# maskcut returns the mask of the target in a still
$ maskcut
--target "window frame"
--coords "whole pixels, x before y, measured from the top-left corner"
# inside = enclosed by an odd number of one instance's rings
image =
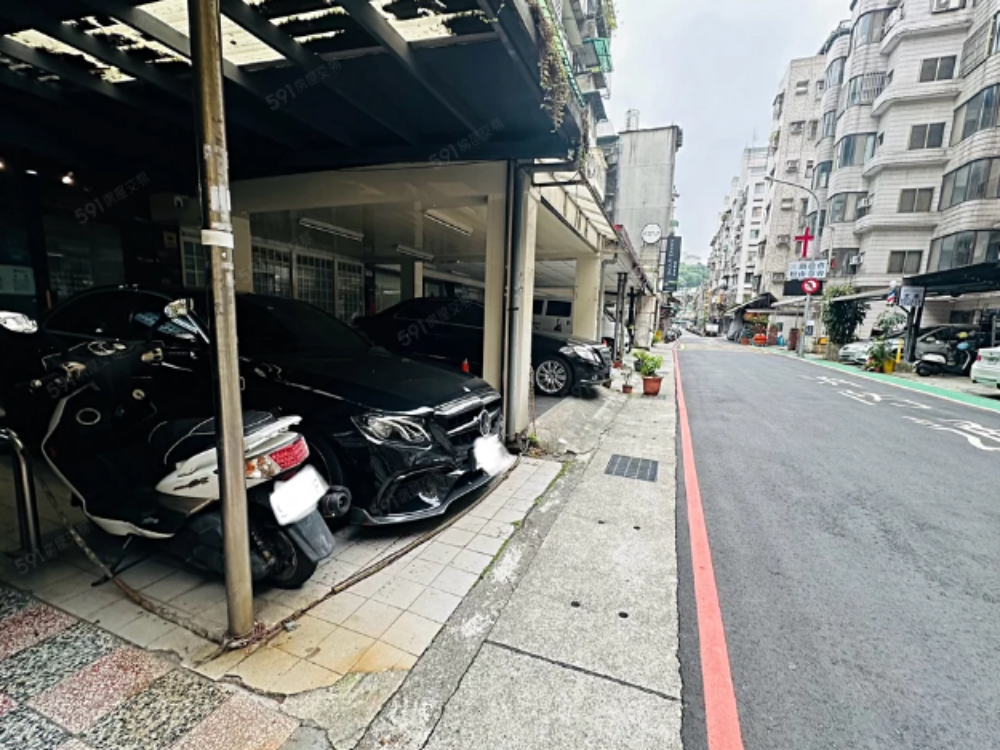
[[[919,274],[922,266],[923,258],[923,250],[905,250],[895,251],[890,251],[887,266],[887,273],[892,274],[914,275]],[[894,263],[897,259],[899,263]]]
[[[851,167],[864,167],[874,157],[877,140],[877,133],[871,132],[867,133],[857,133],[844,136],[835,146],[835,170]],[[846,163],[842,158],[848,141],[852,144],[850,151],[851,155],[850,163]],[[864,148],[862,152],[857,149],[857,140],[864,138]],[[861,163],[856,163],[856,157],[857,153],[862,153],[862,158]]]
[[[943,148],[945,139],[946,123],[926,123],[911,126],[907,151],[921,150]],[[936,133],[936,138],[931,137]]]
[[[908,188],[901,190],[897,208],[897,213],[930,213],[933,209],[934,187],[928,188]],[[921,201],[926,196],[926,202]],[[909,193],[910,200],[906,200]],[[903,208],[907,204],[910,208]],[[921,208],[922,205],[926,205],[926,208]]]

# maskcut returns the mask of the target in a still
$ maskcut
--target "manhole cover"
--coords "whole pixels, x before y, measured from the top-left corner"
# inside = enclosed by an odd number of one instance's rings
[[[609,475],[651,482],[656,482],[658,474],[658,462],[651,460],[615,454],[611,457],[606,468],[605,473]]]

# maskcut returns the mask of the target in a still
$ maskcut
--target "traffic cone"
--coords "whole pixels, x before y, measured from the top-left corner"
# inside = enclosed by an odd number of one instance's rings
[[[462,369],[463,373],[469,374],[470,373],[470,369],[468,359],[465,359],[462,364]]]

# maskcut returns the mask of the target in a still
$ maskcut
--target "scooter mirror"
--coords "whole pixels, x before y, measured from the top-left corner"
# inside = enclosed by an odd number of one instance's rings
[[[166,305],[164,312],[165,316],[170,320],[174,320],[178,318],[189,316],[193,312],[194,306],[193,301],[189,299],[178,299],[172,301]]]
[[[32,334],[38,332],[38,325],[36,321],[25,314],[16,312],[0,311],[0,327],[15,333],[26,334]]]

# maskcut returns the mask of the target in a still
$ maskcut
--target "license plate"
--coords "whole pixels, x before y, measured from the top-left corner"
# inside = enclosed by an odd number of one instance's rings
[[[272,510],[279,525],[286,526],[300,521],[315,510],[319,501],[330,487],[316,469],[311,466],[306,466],[301,469],[289,481],[276,481],[270,500]]]
[[[477,469],[484,471],[491,477],[499,475],[512,465],[515,459],[506,449],[498,436],[492,435],[486,437],[478,438],[473,445],[473,453]]]
[[[985,358],[985,362],[989,364],[1000,364],[1000,355],[989,355]]]

